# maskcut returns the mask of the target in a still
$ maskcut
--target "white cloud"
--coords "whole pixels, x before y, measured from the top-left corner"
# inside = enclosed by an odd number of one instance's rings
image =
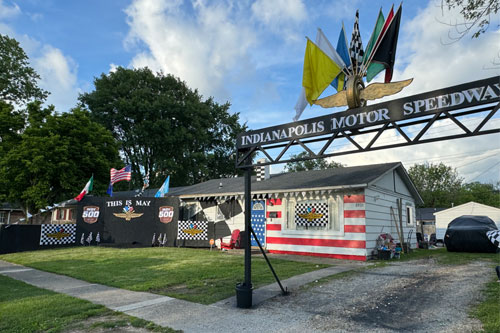
[[[136,68],[146,66],[156,71],[161,70],[165,73],[170,73],[186,81],[191,88],[197,88],[205,96],[215,96],[218,100],[229,98],[229,93],[224,86],[234,80],[231,76],[243,59],[247,59],[249,47],[255,43],[255,34],[241,19],[242,12],[239,7],[228,2],[218,2],[214,4],[208,4],[203,1],[197,1],[189,8],[181,1],[172,2],[168,1],[136,0],[126,10],[130,30],[125,43],[129,48],[136,47],[140,49],[138,53],[132,60],[130,65]]]
[[[12,3],[11,7],[5,4],[4,4],[3,0],[0,0],[0,19],[9,19],[13,18],[21,13],[21,11],[19,7],[16,3]]]
[[[32,63],[34,68],[41,77],[40,86],[51,93],[47,100],[47,104],[54,104],[58,112],[66,112],[76,105],[79,90],[77,84],[77,74],[78,66],[69,56],[65,56],[61,50],[48,45],[45,45],[41,50],[41,55],[33,59]]]
[[[301,0],[278,0],[274,1],[264,0],[258,0],[252,4],[251,8],[254,19],[267,27],[271,31],[276,34],[282,35],[287,41],[295,41],[300,39],[301,37],[296,31],[295,27],[305,21],[308,16],[306,7]]]

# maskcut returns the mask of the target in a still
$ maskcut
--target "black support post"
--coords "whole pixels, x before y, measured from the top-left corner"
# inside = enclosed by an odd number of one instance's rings
[[[245,268],[244,279],[245,277],[244,283],[236,284],[236,291],[237,307],[242,308],[250,308],[252,305],[252,294],[251,271],[251,205],[252,201],[251,194],[251,174],[252,168],[250,167],[245,169],[244,183],[245,187],[245,213],[245,242],[244,246],[245,250],[244,262]]]

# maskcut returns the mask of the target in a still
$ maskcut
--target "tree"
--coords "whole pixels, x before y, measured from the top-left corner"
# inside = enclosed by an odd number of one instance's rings
[[[336,168],[343,167],[343,165],[334,161],[329,162],[325,159],[311,159],[309,160],[297,161],[291,162],[287,162],[284,168],[285,172],[294,172],[312,170],[318,170]],[[291,155],[291,159],[298,159],[305,158],[309,157],[309,153],[305,151],[295,155]]]
[[[465,21],[460,24],[449,24],[454,26],[459,36],[453,39],[460,39],[471,31],[471,29],[475,29],[472,35],[472,38],[478,38],[481,34],[485,33],[489,26],[491,15],[497,13],[500,8],[500,0],[442,0],[442,6],[448,7],[448,9],[459,8],[462,15]]]
[[[134,186],[142,185],[141,175],[149,172],[151,187],[160,186],[169,174],[171,186],[188,185],[213,178],[232,176],[235,172],[233,153],[235,149],[236,136],[246,128],[239,124],[239,114],[229,114],[229,103],[220,105],[211,98],[204,100],[197,90],[192,90],[183,82],[171,75],[155,74],[147,68],[137,69],[127,69],[119,67],[115,72],[104,74],[94,80],[95,90],[91,92],[80,95],[79,99],[82,106],[89,109],[93,118],[112,132],[115,138],[121,145],[120,149],[126,163],[132,165]]]
[[[24,104],[32,100],[45,100],[49,93],[37,86],[37,81],[41,77],[29,66],[28,57],[24,51],[16,40],[0,34],[0,100],[11,103],[19,104]]]
[[[16,140],[18,140],[6,153],[0,156],[0,200],[20,204],[27,211],[32,213],[43,207],[75,197],[84,186],[92,174],[94,174],[94,186],[93,193],[105,193],[109,179],[109,170],[111,166],[119,161],[118,148],[110,132],[101,125],[91,120],[88,112],[77,108],[67,113],[60,114],[54,113],[53,106],[42,108],[40,101],[27,104],[27,118],[26,127]]]
[[[423,207],[436,208],[451,207],[452,203],[456,203],[463,179],[460,178],[456,170],[442,163],[436,164],[423,163],[425,164],[414,164],[408,171],[409,175],[419,192],[424,202]]]
[[[469,183],[463,185],[460,190],[456,204],[463,204],[472,201],[486,205],[495,207],[500,208],[500,191],[499,189],[500,183],[494,184],[485,184],[477,182]]]

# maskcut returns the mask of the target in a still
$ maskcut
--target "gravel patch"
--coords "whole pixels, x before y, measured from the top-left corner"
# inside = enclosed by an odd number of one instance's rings
[[[490,263],[476,262],[460,266],[443,266],[432,260],[424,259],[410,262],[394,262],[385,267],[366,270],[358,274],[335,280],[283,297],[278,297],[265,303],[252,311],[251,317],[259,318],[252,328],[267,332],[368,332],[469,332],[482,330],[481,322],[468,316],[469,307],[480,300],[480,291],[484,283],[488,282],[493,275]]]

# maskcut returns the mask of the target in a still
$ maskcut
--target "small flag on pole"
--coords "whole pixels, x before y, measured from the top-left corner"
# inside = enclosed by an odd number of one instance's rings
[[[82,233],[80,242],[82,246],[83,245],[84,245],[85,240],[84,239],[84,233]]]
[[[91,191],[93,187],[93,174],[92,176],[86,184],[84,188],[77,197],[74,198],[75,200],[80,201],[84,198],[83,197]]]
[[[119,170],[117,170],[113,168],[110,170],[110,182],[113,186],[116,182],[123,181],[123,180],[130,181],[131,179],[131,167],[132,166],[128,165],[123,168]]]
[[[97,236],[96,234],[96,240],[95,238],[96,242],[96,243],[100,243],[100,233],[98,232]]]
[[[93,239],[92,232],[90,232],[86,240],[86,241],[90,246],[90,244]]]
[[[158,246],[161,246],[162,242],[162,234],[160,233],[157,240],[158,242]]]
[[[165,246],[167,242],[167,238],[166,233],[164,233],[162,245]]]
[[[155,195],[155,197],[163,197],[167,192],[168,194],[169,188],[169,182],[170,176],[168,176],[158,191]]]
[[[354,25],[350,47],[350,55],[353,69],[356,74],[359,73],[364,54],[361,37],[359,29],[359,11],[356,11],[356,17]]]
[[[154,246],[156,239],[156,233],[153,234],[152,242],[152,246]]]

